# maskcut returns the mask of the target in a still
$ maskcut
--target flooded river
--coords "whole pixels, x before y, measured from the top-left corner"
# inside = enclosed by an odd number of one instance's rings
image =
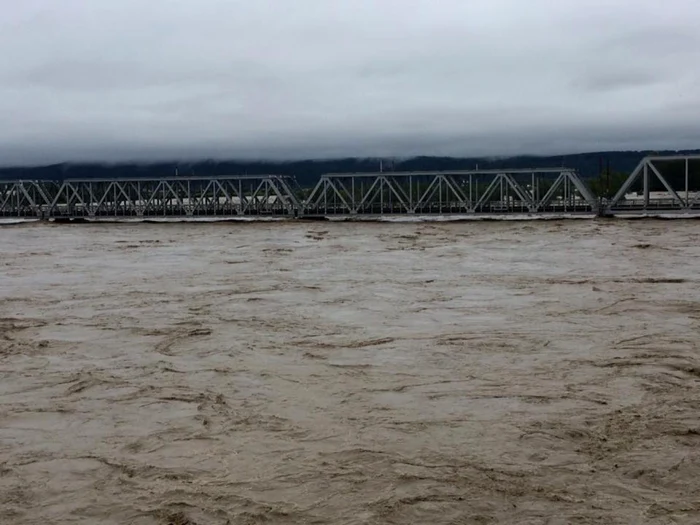
[[[222,525],[227,524],[653,524],[700,523],[700,223],[689,221],[537,221],[489,223],[318,223],[27,225],[0,227],[0,524]]]

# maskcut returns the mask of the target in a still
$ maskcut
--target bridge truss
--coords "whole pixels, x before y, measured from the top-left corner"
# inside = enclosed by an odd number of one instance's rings
[[[551,169],[450,171],[452,172],[404,172],[329,174],[323,176],[304,201],[304,214],[313,216],[350,215],[443,214],[561,213],[594,212],[597,208],[597,199],[572,169]]]
[[[541,169],[363,173],[323,175],[313,189],[301,190],[292,178],[277,175],[190,177],[176,177],[153,179],[74,179],[62,181],[0,181],[0,218],[115,218],[265,216],[285,217],[424,214],[445,215],[471,214],[482,215],[522,213],[530,214],[601,213],[610,214],[672,212],[700,214],[700,155],[673,155],[669,156],[650,156],[643,159],[612,198],[598,200],[573,170],[567,168]]]
[[[346,215],[451,214],[563,213],[594,212],[597,208],[597,200],[573,170],[561,168],[522,170],[329,174],[323,176],[314,188],[304,191],[291,178],[275,175],[202,177],[179,177],[155,179],[89,179],[57,181],[0,181],[0,217],[73,218],[223,217],[230,216],[271,216],[286,217]]]
[[[700,155],[676,155],[672,156],[650,156],[643,158],[614,196],[604,205],[609,214],[618,214],[628,212],[687,212],[698,213],[700,209]]]
[[[109,218],[256,216],[294,216],[302,207],[297,197],[298,190],[292,179],[275,175],[259,176],[183,177],[156,179],[124,179],[118,180],[102,179],[66,180],[61,182],[45,181],[0,181],[0,217]]]

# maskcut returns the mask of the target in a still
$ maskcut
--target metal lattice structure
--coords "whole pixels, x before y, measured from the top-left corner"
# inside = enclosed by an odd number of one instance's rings
[[[304,201],[304,214],[314,216],[349,215],[440,214],[564,213],[591,212],[597,211],[597,199],[572,169],[558,168],[552,169],[452,171],[448,172],[403,172],[381,173],[328,174],[323,176]]]
[[[66,180],[61,182],[43,181],[0,181],[0,217],[85,218],[209,217],[228,216],[295,216],[301,208],[297,195],[298,191],[292,179],[275,175],[260,176],[163,178],[159,179],[98,179]]]
[[[200,177],[179,177],[155,179],[89,179],[57,181],[0,181],[0,217],[51,218],[126,218],[181,217],[271,216],[286,217],[346,215],[455,214],[499,214],[518,213],[539,214],[593,212],[597,211],[597,200],[572,169],[555,169],[454,171],[450,172],[418,172],[327,174],[308,193],[301,190],[291,178],[275,175]]]
[[[676,155],[674,156],[650,156],[643,159],[622,185],[619,190],[605,205],[607,212],[611,214],[630,212],[692,212],[697,213],[700,209],[700,155]]]
[[[292,178],[278,175],[173,177],[154,179],[73,179],[62,181],[0,181],[0,218],[117,218],[257,216],[294,217],[404,215],[469,215],[520,214],[553,215],[580,213],[616,215],[631,213],[675,212],[700,214],[700,155],[645,156],[612,198],[599,200],[572,169],[558,168],[503,170],[441,171],[325,174],[311,190],[301,190]]]

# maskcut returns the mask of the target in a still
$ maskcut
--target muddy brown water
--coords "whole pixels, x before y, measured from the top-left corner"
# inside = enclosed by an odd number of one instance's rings
[[[371,224],[170,224],[50,226],[30,225],[0,228],[0,522],[4,524],[422,524],[700,523],[700,241],[700,223],[679,221]]]

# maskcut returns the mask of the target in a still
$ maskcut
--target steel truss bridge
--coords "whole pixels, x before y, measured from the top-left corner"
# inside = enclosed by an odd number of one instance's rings
[[[326,174],[310,189],[301,189],[292,178],[278,175],[232,176],[193,176],[146,179],[72,179],[61,181],[0,181],[0,218],[88,219],[238,217],[343,217],[399,215],[464,215],[487,216],[514,214],[549,215],[575,214],[594,215],[657,212],[700,212],[700,156],[645,157],[612,199],[597,198],[575,171],[567,168]],[[669,164],[676,167],[669,176],[662,174]]]
[[[304,214],[309,215],[372,215],[405,214],[436,215],[457,214],[553,213],[593,212],[597,207],[596,198],[572,169],[552,169],[451,171],[447,172],[420,172],[329,174],[324,176],[304,200]]]
[[[293,216],[299,212],[301,205],[297,198],[298,190],[291,179],[274,175],[206,177],[179,177],[156,179],[90,179],[55,181],[0,181],[0,217],[45,218],[122,218],[256,216],[260,215]]]
[[[419,214],[476,214],[594,212],[597,205],[595,197],[572,169],[536,169],[532,170],[377,173],[329,174],[322,176],[315,188],[303,190],[291,178],[277,175],[194,177],[177,177],[157,179],[90,179],[55,181],[0,181],[0,217],[49,218],[114,218],[254,216],[295,217]]]

